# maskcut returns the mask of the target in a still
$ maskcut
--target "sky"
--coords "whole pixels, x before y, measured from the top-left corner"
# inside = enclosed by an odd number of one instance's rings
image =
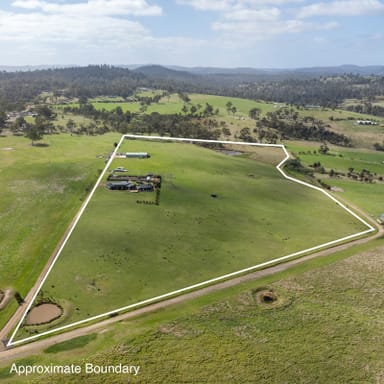
[[[277,68],[290,68],[349,64],[362,65],[384,65],[384,0],[170,0],[0,0],[0,65],[26,65],[151,64],[187,66]]]

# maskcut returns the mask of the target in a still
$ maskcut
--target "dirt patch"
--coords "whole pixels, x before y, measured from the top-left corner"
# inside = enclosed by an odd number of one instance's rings
[[[280,293],[282,292],[277,292],[273,288],[263,287],[252,291],[252,295],[254,300],[259,307],[265,309],[269,309],[282,308],[287,306],[292,303],[292,298],[290,298],[286,295]]]
[[[338,187],[332,186],[331,189],[331,191],[338,192],[344,192],[344,190],[343,189]]]
[[[10,147],[5,147],[7,148],[2,148],[2,150],[7,151],[11,151],[14,149]]]
[[[26,321],[26,325],[36,325],[45,324],[49,323],[58,318],[63,314],[62,308],[56,304],[50,303],[44,303],[36,306],[31,309],[27,316]]]

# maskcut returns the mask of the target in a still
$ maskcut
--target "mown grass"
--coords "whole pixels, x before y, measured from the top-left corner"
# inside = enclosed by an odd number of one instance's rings
[[[137,199],[154,199],[153,194],[130,194],[126,192],[108,191],[103,185],[98,189],[42,289],[45,296],[58,300],[68,300],[73,303],[74,312],[63,324],[81,320],[232,272],[361,231],[364,226],[320,193],[283,179],[274,167],[243,156],[233,157],[188,144],[135,141],[125,141],[121,151],[142,151],[151,153],[151,159],[115,160],[112,167],[123,166],[129,169],[131,174],[159,174],[163,176],[163,185],[161,189],[160,206],[147,206],[135,203]],[[217,194],[218,198],[212,198],[211,193]],[[22,337],[27,333],[21,332],[18,337]]]
[[[100,137],[72,137],[68,135],[47,136],[43,141],[48,147],[32,147],[28,139],[8,136],[0,138],[0,177],[1,181],[0,200],[0,288],[12,287],[24,297],[41,271],[75,213],[80,206],[88,188],[97,180],[98,169],[104,168],[104,160],[95,158],[100,154],[107,154],[112,148],[117,136],[112,134]],[[16,306],[13,302],[5,311],[0,311],[0,325],[4,323]],[[6,151],[2,148],[13,148]]]

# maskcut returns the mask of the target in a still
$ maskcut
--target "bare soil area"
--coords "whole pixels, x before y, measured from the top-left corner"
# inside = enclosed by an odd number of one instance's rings
[[[52,321],[61,316],[63,311],[58,305],[51,303],[45,303],[34,307],[29,313],[26,319],[26,325],[35,325],[48,323]]]

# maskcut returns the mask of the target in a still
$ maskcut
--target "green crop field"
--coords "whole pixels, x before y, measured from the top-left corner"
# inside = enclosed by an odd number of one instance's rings
[[[255,160],[255,155],[231,156],[191,144],[167,143],[150,141],[126,140],[119,151],[150,152],[151,159],[116,159],[111,167],[123,166],[135,175],[154,173],[163,177],[159,206],[138,204],[137,200],[154,200],[154,193],[129,193],[125,191],[111,191],[100,185],[42,289],[44,297],[67,305],[68,312],[61,325],[81,320],[216,277],[358,232],[365,229],[360,223],[320,193],[282,178],[273,165]],[[19,337],[29,335],[24,328]],[[41,326],[38,331],[48,329]]]

